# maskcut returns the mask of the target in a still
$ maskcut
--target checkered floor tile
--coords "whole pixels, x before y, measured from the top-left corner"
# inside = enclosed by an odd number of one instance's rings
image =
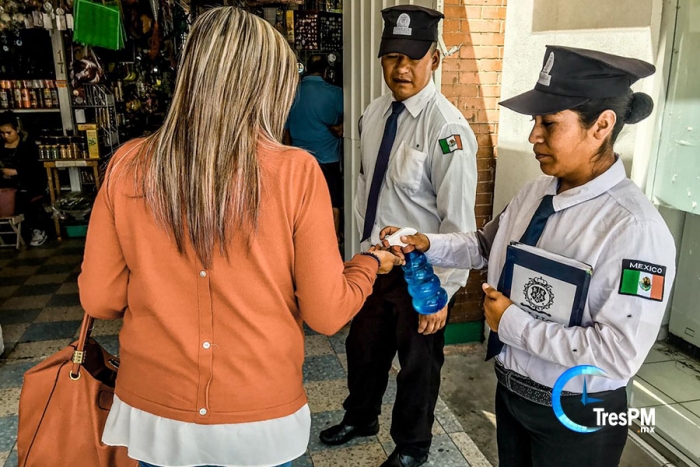
[[[5,349],[0,362],[0,466],[17,467],[16,441],[18,402],[24,372],[42,359],[56,352],[70,343],[77,333],[82,315],[76,282],[83,254],[83,240],[69,239],[61,243],[53,242],[39,248],[0,251],[0,322],[5,343]],[[378,467],[394,448],[389,432],[392,403],[396,393],[395,374],[391,379],[384,401],[380,432],[375,436],[357,439],[341,447],[328,447],[319,442],[318,435],[321,430],[342,420],[342,403],[347,394],[346,375],[347,368],[344,343],[347,329],[330,338],[318,334],[306,328],[306,360],[303,369],[312,417],[312,434],[307,454],[294,462],[294,467]],[[447,406],[439,399],[433,431],[434,440],[428,465],[443,467],[477,467],[485,465],[470,458],[473,444]],[[118,354],[118,335],[121,323],[102,321],[96,324],[93,336],[109,351]]]

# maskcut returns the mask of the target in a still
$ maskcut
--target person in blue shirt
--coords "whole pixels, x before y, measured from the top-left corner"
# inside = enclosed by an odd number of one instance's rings
[[[285,129],[284,143],[306,150],[316,158],[326,179],[331,196],[336,234],[339,235],[340,209],[342,205],[343,184],[341,160],[342,153],[343,93],[342,89],[326,82],[324,78],[328,67],[327,57],[320,55],[312,55],[308,61],[307,67],[308,75],[304,77],[298,89],[296,99],[289,115]]]

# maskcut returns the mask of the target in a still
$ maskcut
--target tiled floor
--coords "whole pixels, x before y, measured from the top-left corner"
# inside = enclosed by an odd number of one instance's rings
[[[82,240],[64,240],[62,244],[56,243],[17,252],[13,250],[0,251],[0,320],[6,348],[0,367],[0,465],[16,467],[17,457],[15,448],[18,406],[23,373],[43,358],[66,346],[76,335],[82,315],[76,282],[82,256]],[[318,440],[318,432],[342,419],[342,403],[347,393],[346,382],[345,329],[335,336],[328,338],[308,330],[306,340],[305,385],[309,396],[312,415],[312,434],[307,454],[293,463],[295,467],[377,467],[394,448],[389,432],[391,409],[396,390],[395,375],[391,379],[385,398],[380,432],[375,436],[353,440],[345,446],[333,448],[323,445]],[[444,402],[439,400],[433,429],[434,439],[429,462],[425,465],[445,467],[491,467]],[[118,334],[121,322],[101,321],[96,323],[93,335],[107,350],[118,354]]]
[[[687,356],[664,343],[657,343],[652,350],[632,383],[630,402],[630,407],[654,407],[656,415],[656,433],[672,443],[681,445],[683,452],[696,462],[700,463],[700,405],[700,362]]]

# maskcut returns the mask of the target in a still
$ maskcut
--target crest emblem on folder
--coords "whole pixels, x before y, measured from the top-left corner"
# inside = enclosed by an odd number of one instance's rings
[[[591,265],[536,247],[512,241],[507,250],[502,284],[499,283],[499,291],[502,285],[504,295],[535,319],[548,322],[555,322],[568,326],[580,326],[587,298],[588,288],[593,272]]]
[[[533,277],[525,284],[523,292],[528,307],[540,313],[550,316],[546,311],[548,309],[552,306],[554,299],[553,288],[546,280],[541,277]]]

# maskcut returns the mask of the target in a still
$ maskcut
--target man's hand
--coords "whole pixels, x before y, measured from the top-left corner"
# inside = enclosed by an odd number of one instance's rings
[[[341,122],[340,124],[331,126],[328,127],[331,134],[337,138],[342,138],[344,129],[343,128],[343,123]]]
[[[18,173],[16,169],[6,168],[2,168],[4,169],[1,169],[4,176],[8,177],[13,176],[17,176]]]
[[[424,253],[430,248],[430,241],[424,234],[418,233],[414,235],[403,236],[399,239],[408,245],[406,247],[392,246],[390,247],[385,238],[400,230],[398,227],[388,226],[382,229],[380,233],[380,240],[382,240],[382,244],[396,255],[404,259],[404,253],[409,253],[415,249]]]
[[[445,326],[447,318],[447,304],[443,309],[436,313],[429,315],[419,315],[419,321],[418,332],[421,334],[428,335],[433,334],[441,329]]]
[[[341,122],[340,124],[328,127],[331,134],[337,138],[342,138],[343,136],[343,123]]]
[[[486,283],[481,285],[486,295],[484,301],[485,319],[491,330],[498,332],[500,321],[505,311],[513,302],[504,295]]]

